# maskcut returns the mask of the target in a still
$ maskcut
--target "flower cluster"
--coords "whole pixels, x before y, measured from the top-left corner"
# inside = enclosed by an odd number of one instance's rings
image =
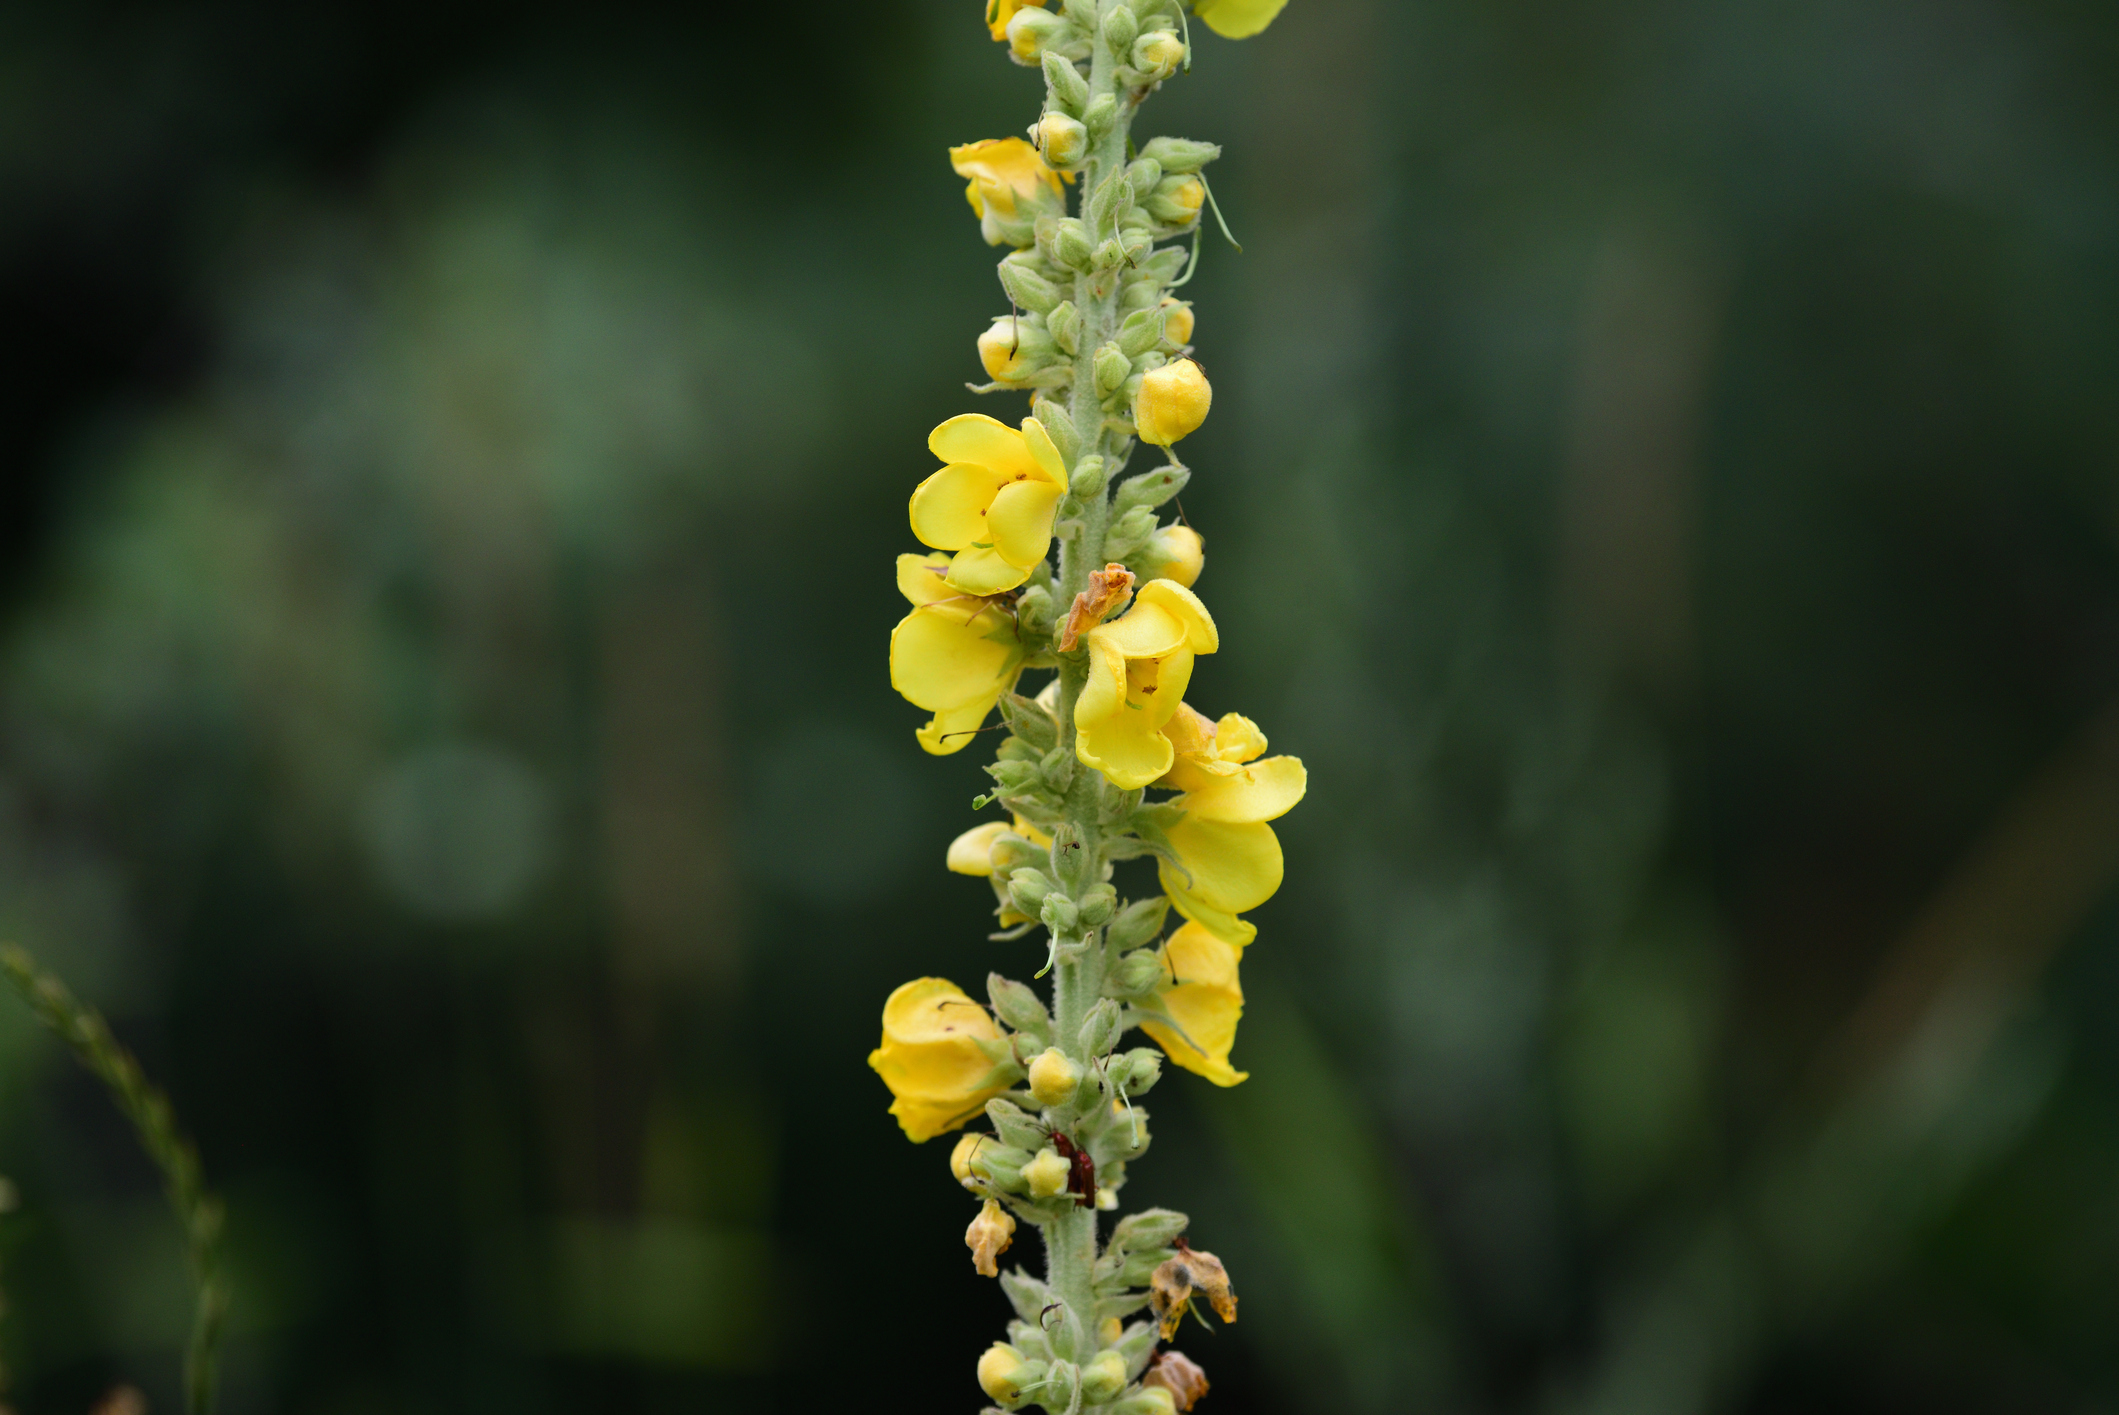
[[[1307,778],[1298,758],[1269,755],[1260,727],[1240,713],[1210,718],[1187,701],[1198,659],[1221,649],[1220,629],[1196,589],[1205,543],[1188,524],[1161,516],[1192,475],[1169,451],[1209,416],[1213,390],[1193,354],[1194,312],[1177,294],[1196,262],[1214,144],[1167,136],[1133,145],[1129,126],[1143,99],[1191,63],[1188,17],[1231,39],[1263,30],[1285,0],[1176,0],[988,0],[985,22],[1017,62],[1043,71],[1044,107],[1026,135],[968,143],[948,153],[987,243],[1008,247],[998,273],[1011,307],[976,339],[987,392],[1029,393],[1029,414],[1014,424],[976,413],[949,418],[928,437],[938,467],[910,493],[909,529],[933,553],[900,555],[896,583],[910,607],[890,636],[891,684],[931,718],[915,735],[928,753],[951,754],[999,729],[989,803],[1007,814],[969,828],[946,848],[948,869],[990,881],[1002,941],[1042,928],[1051,999],[995,971],[981,1003],[938,977],[909,982],[890,995],[872,1065],[895,1097],[890,1111],[916,1143],[984,1121],[955,1144],[949,1168],[979,1206],[964,1236],[976,1273],[998,1278],[1018,1318],[976,1364],[979,1386],[1007,1410],[1034,1403],[1057,1415],[1094,1407],[1136,1415],[1188,1410],[1208,1389],[1203,1371],[1176,1351],[1156,1352],[1198,1302],[1233,1322],[1237,1302],[1224,1264],[1187,1244],[1185,1216],[1156,1208],[1124,1217],[1099,1242],[1098,1213],[1117,1208],[1128,1167],[1149,1147],[1148,1113],[1137,1103],[1171,1063],[1224,1087],[1246,1079],[1230,1060],[1243,1007],[1239,964],[1257,929],[1243,917],[1278,890],[1284,863],[1271,823],[1303,799]],[[1047,1260],[1042,1277],[999,1266],[1023,1222],[1039,1229]],[[1156,887],[1140,899],[1121,898],[1117,867],[1149,873]],[[1141,446],[1165,448],[1164,464],[1123,476]],[[1154,1045],[1120,1049],[1134,1027]]]

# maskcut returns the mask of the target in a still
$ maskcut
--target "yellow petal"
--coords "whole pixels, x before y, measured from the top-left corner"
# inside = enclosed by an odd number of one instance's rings
[[[1164,948],[1164,961],[1173,982],[1160,993],[1161,1002],[1178,1028],[1154,1021],[1144,1021],[1143,1028],[1165,1051],[1175,1063],[1222,1086],[1232,1086],[1247,1078],[1247,1073],[1234,1071],[1229,1062],[1243,1003],[1238,973],[1240,950],[1195,923],[1188,923],[1171,936]]]
[[[1214,733],[1215,755],[1225,762],[1246,763],[1264,755],[1267,749],[1267,739],[1255,722],[1237,713],[1224,714],[1215,726]]]
[[[916,740],[923,749],[934,755],[948,755],[961,750],[976,740],[976,732],[995,705],[999,690],[994,695],[978,699],[966,705],[936,711],[929,723],[916,731]]]
[[[1185,918],[1200,925],[1219,938],[1241,949],[1248,946],[1257,937],[1255,926],[1231,913],[1210,907],[1187,892],[1183,878],[1167,862],[1158,862],[1159,881],[1175,909]]]
[[[1090,629],[1084,638],[1105,644],[1127,658],[1155,658],[1172,652],[1187,642],[1187,626],[1162,606],[1137,595],[1134,604],[1125,615]]]
[[[1027,446],[1023,434],[983,414],[963,414],[944,421],[931,432],[928,445],[932,454],[945,463],[970,463],[984,466],[996,475],[996,485],[1022,477],[1045,479],[1045,472]]]
[[[948,847],[945,865],[950,871],[975,876],[990,877],[992,873],[990,855],[993,844],[1002,835],[1011,832],[1007,822],[992,821],[981,824],[959,835]]]
[[[1001,1033],[987,1013],[947,980],[923,977],[894,990],[884,1007],[882,1044],[867,1059],[897,1098],[891,1109],[911,1139],[922,1141],[964,1122],[1000,1087],[986,1084],[995,1068],[979,1043],[998,1040]]]
[[[930,547],[953,551],[987,539],[986,512],[1003,482],[1000,476],[982,464],[956,461],[931,474],[913,491],[909,504],[909,520],[914,535]]]
[[[1126,791],[1146,786],[1168,770],[1175,756],[1169,741],[1160,731],[1153,700],[1141,698],[1133,665],[1117,647],[1114,636],[1102,636],[1099,629],[1084,637],[1090,650],[1089,677],[1076,701],[1077,757]],[[1190,653],[1179,649],[1162,665],[1165,672],[1189,678]],[[1170,694],[1171,713],[1181,701],[1182,688]]]
[[[987,0],[986,21],[993,39],[1000,42],[1006,39],[1008,22],[1016,12],[1023,8],[1042,7],[1046,0]]]
[[[1141,587],[1136,596],[1135,610],[1145,605],[1160,608],[1185,627],[1189,649],[1198,654],[1214,653],[1218,648],[1218,632],[1211,616],[1198,596],[1188,588],[1168,580],[1154,580]]]
[[[1185,809],[1189,820],[1239,823],[1268,821],[1278,818],[1303,799],[1306,792],[1306,770],[1298,757],[1281,756],[1248,765],[1237,766],[1225,774],[1203,775],[1186,786],[1186,794],[1176,803]],[[1185,774],[1173,770],[1172,778]]]
[[[982,1113],[989,1094],[981,1093],[964,1100],[930,1101],[907,1097],[896,1098],[887,1112],[897,1118],[908,1139],[915,1143],[921,1143],[957,1129]]]
[[[1194,13],[1223,38],[1240,39],[1251,37],[1261,32],[1274,20],[1284,7],[1286,0],[1196,0]]]
[[[998,686],[1019,656],[1019,651],[985,636],[1003,616],[990,609],[967,622],[944,607],[922,606],[905,615],[893,631],[890,648],[891,685],[915,705],[932,711],[957,707],[998,692]]]
[[[1193,880],[1184,891],[1210,908],[1236,914],[1247,912],[1268,900],[1282,883],[1284,865],[1280,846],[1270,826],[1262,823],[1236,823],[1202,820],[1189,815],[1167,830],[1168,840]]]
[[[1063,489],[1068,485],[1068,476],[1064,462],[1044,426],[1034,417],[1025,417],[1021,423],[1024,444],[1048,481]]]
[[[1043,481],[1018,481],[1004,485],[993,499],[986,516],[988,538],[1000,556],[1016,567],[1033,567],[1046,558],[1050,545],[1054,509],[1063,493],[1062,487]]]
[[[897,588],[914,606],[958,597],[961,592],[946,584],[945,577],[951,557],[945,553],[925,555],[900,554],[896,561]]]
[[[983,596],[1000,594],[1023,583],[1029,577],[1030,567],[1013,564],[991,546],[973,546],[959,551],[952,561],[946,580],[948,584],[969,594]]]

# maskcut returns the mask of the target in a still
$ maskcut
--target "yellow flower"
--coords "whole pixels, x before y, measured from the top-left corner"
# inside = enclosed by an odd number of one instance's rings
[[[930,754],[950,754],[967,745],[1001,693],[1012,687],[1025,655],[1012,614],[993,600],[955,590],[945,582],[948,555],[900,555],[897,566],[898,588],[915,607],[892,631],[889,656],[891,684],[905,698],[935,715],[915,736]]]
[[[1001,245],[1010,239],[1002,224],[1016,222],[1019,204],[1038,207],[1061,196],[1061,176],[1050,169],[1032,145],[1019,137],[980,140],[948,150],[953,170],[969,180],[965,196],[981,222],[982,233],[990,245]],[[1019,234],[1017,244],[1029,245],[1029,237]]]
[[[996,595],[1021,585],[1049,553],[1054,510],[1067,488],[1066,468],[1044,428],[1035,418],[1023,418],[1020,433],[985,415],[967,414],[948,419],[930,434],[929,450],[946,464],[920,484],[909,501],[910,528],[922,542],[937,549],[956,552],[944,579],[955,590],[975,595]]]
[[[1071,1174],[1071,1165],[1050,1146],[1040,1149],[1029,1163],[1020,1172],[1032,1198],[1051,1198],[1065,1191]]]
[[[992,1399],[1011,1403],[1021,1398],[1023,1386],[1034,1383],[1026,1379],[1025,1368],[1030,1365],[1018,1349],[1005,1343],[994,1343],[979,1359],[976,1369],[979,1386]]]
[[[1251,37],[1261,32],[1274,20],[1284,7],[1286,0],[1195,0],[1194,13],[1219,35],[1233,40]]]
[[[1199,428],[1207,417],[1212,401],[1212,389],[1198,365],[1192,359],[1181,359],[1145,373],[1133,401],[1133,419],[1141,441],[1166,448]]]
[[[975,1269],[980,1276],[998,1277],[996,1257],[1011,1246],[1016,1222],[995,1199],[988,1198],[967,1230],[965,1240],[973,1254]]]
[[[1183,346],[1192,342],[1196,321],[1193,309],[1189,304],[1179,302],[1173,297],[1165,297],[1160,304],[1165,311],[1163,330],[1164,338],[1173,345]]]
[[[1255,937],[1255,927],[1235,916],[1270,899],[1282,881],[1283,859],[1277,838],[1267,822],[1287,813],[1306,794],[1306,770],[1299,758],[1282,756],[1261,760],[1268,742],[1255,723],[1233,712],[1213,723],[1188,706],[1182,706],[1163,733],[1173,744],[1175,760],[1156,785],[1184,793],[1170,802],[1186,813],[1166,834],[1190,879],[1166,862],[1159,862],[1160,881],[1178,912],[1240,949]]]
[[[1142,1027],[1176,1064],[1226,1088],[1247,1079],[1247,1073],[1235,1071],[1228,1061],[1243,1003],[1238,974],[1241,949],[1189,921],[1167,940],[1162,954],[1172,982],[1160,991],[1161,1004],[1177,1026],[1154,1020],[1143,1021]]]
[[[1190,590],[1170,580],[1152,580],[1140,588],[1130,610],[1120,618],[1097,626],[1082,636],[1089,653],[1089,676],[1075,706],[1077,756],[1124,790],[1146,787],[1171,769],[1175,750],[1162,730],[1180,708],[1196,654],[1215,652],[1219,637],[1208,610]]]
[[[940,978],[921,978],[898,987],[885,1003],[881,1045],[867,1059],[896,1097],[890,1109],[911,1141],[922,1142],[960,1126],[980,1111],[986,1100],[1007,1087],[1008,1077],[985,1044],[1004,1044],[1003,1035],[987,1013],[952,983]]]
[[[986,11],[986,22],[992,37],[997,42],[1006,40],[1008,23],[1019,10],[1026,8],[1042,8],[1046,0],[987,0]]]

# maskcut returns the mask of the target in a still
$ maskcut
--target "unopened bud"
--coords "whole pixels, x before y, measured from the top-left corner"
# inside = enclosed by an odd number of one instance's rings
[[[1043,1145],[1048,1137],[1044,1127],[1021,1109],[1008,1101],[996,1098],[987,1102],[985,1111],[1002,1141],[1010,1147],[1021,1147],[1026,1153]]]
[[[1074,902],[1055,890],[1044,897],[1038,916],[1043,924],[1054,933],[1060,935],[1071,935],[1077,932],[1080,926],[1078,909]]]
[[[1057,53],[1048,51],[1042,55],[1042,64],[1047,83],[1049,95],[1055,107],[1067,115],[1079,115],[1088,101],[1090,92],[1088,84],[1074,63]],[[1048,154],[1046,159],[1049,165],[1053,161]]]
[[[1126,56],[1140,30],[1135,12],[1122,2],[1106,11],[1103,18],[1103,36],[1114,55],[1122,58]]]
[[[1078,354],[1078,339],[1081,321],[1079,310],[1072,300],[1066,300],[1056,305],[1046,314],[1046,326],[1057,347],[1069,355]]]
[[[1012,256],[998,263],[998,274],[1001,282],[1015,303],[1035,313],[1047,315],[1061,302],[1061,292],[1041,274]]]
[[[1049,1107],[1064,1105],[1074,1099],[1083,1072],[1081,1067],[1055,1047],[1047,1049],[1030,1062],[1027,1072],[1029,1092],[1041,1104]]]
[[[1138,434],[1145,443],[1169,447],[1203,425],[1213,400],[1211,387],[1198,365],[1189,358],[1147,372],[1133,401],[1133,417]]]
[[[1132,361],[1113,343],[1108,342],[1098,348],[1094,357],[1094,366],[1099,392],[1107,394],[1118,389],[1132,372]]]
[[[1047,1147],[1040,1150],[1022,1170],[1021,1176],[1033,1198],[1049,1198],[1065,1192],[1072,1167],[1054,1149]]]
[[[999,1272],[995,1259],[1011,1245],[1016,1222],[995,1199],[988,1198],[966,1231],[965,1240],[972,1252],[975,1269],[980,1276],[997,1277]]]
[[[1005,1343],[996,1343],[980,1356],[977,1366],[977,1379],[982,1390],[991,1398],[1006,1403],[1012,1403],[1021,1398],[1024,1387],[1035,1384],[1044,1374],[1043,1363],[1026,1361],[1020,1351]]]
[[[1190,527],[1179,523],[1158,527],[1143,548],[1128,560],[1141,580],[1166,579],[1189,588],[1196,583],[1203,569],[1203,539]]]
[[[1045,851],[1018,835],[1010,834],[999,837],[992,846],[989,857],[995,869],[1004,880],[1012,876],[1014,870],[1036,867],[1045,857]]]
[[[1034,990],[1024,984],[991,972],[988,981],[989,996],[995,1015],[1015,1029],[1049,1034],[1051,1027],[1049,1014]]]
[[[1087,847],[1081,827],[1071,821],[1062,823],[1052,831],[1051,863],[1053,875],[1071,888],[1078,889],[1085,884],[1091,862],[1091,852]]]
[[[1083,923],[1088,927],[1099,927],[1108,922],[1115,912],[1117,905],[1117,891],[1107,883],[1100,883],[1090,888],[1082,894],[1078,902]]]
[[[1172,345],[1181,347],[1191,343],[1195,329],[1195,318],[1192,306],[1167,296],[1161,302],[1161,307],[1164,311],[1162,334],[1165,341]]]
[[[1091,257],[1091,264],[1093,268],[1100,271],[1112,269],[1126,262],[1129,252],[1120,239],[1115,238],[1104,241],[1096,247]]]
[[[1157,220],[1169,225],[1184,227],[1196,222],[1206,197],[1205,183],[1197,175],[1180,175],[1166,176],[1153,193],[1141,203],[1142,209]]]
[[[1220,156],[1221,148],[1215,144],[1168,136],[1157,136],[1141,147],[1140,156],[1157,160],[1166,173],[1193,173]]]
[[[1092,99],[1081,115],[1083,123],[1088,129],[1092,142],[1099,141],[1108,134],[1117,115],[1117,99],[1112,93],[1102,93]]]
[[[1071,269],[1086,271],[1091,268],[1096,249],[1086,226],[1077,218],[1065,218],[1055,223],[1052,244],[1052,256],[1061,264]]]
[[[1142,1379],[1142,1386],[1147,1389],[1159,1388],[1168,1391],[1177,1412],[1189,1411],[1198,1400],[1208,1393],[1209,1385],[1202,1368],[1174,1349],[1160,1354]]]
[[[1129,314],[1123,322],[1115,341],[1118,347],[1129,359],[1138,357],[1156,346],[1161,340],[1163,332],[1163,317],[1160,310],[1141,310]]]
[[[1056,171],[1068,171],[1079,167],[1086,157],[1089,149],[1089,134],[1085,125],[1077,119],[1059,111],[1047,111],[1032,129],[1032,140],[1046,164]],[[1055,57],[1048,54],[1048,68]],[[1064,67],[1071,72],[1073,67],[1062,62]]]
[[[1078,1037],[1078,1044],[1082,1055],[1094,1058],[1106,1054],[1122,1032],[1121,1010],[1116,1000],[1104,998],[1091,1008],[1084,1019]]]
[[[1084,1400],[1091,1404],[1101,1404],[1115,1397],[1128,1382],[1125,1359],[1116,1352],[1104,1352],[1081,1368],[1081,1390]]]
[[[1045,47],[1054,42],[1069,28],[1066,20],[1046,10],[1026,7],[1009,19],[1006,30],[1011,55],[1017,62],[1027,65],[1036,65]]]
[[[1073,471],[1069,488],[1073,495],[1085,498],[1097,496],[1104,490],[1108,480],[1105,462],[1101,455],[1091,455],[1081,459]]]
[[[1131,56],[1134,67],[1147,72],[1166,75],[1176,70],[1184,61],[1186,49],[1181,39],[1167,31],[1157,30],[1141,36],[1135,41]]]
[[[1158,896],[1129,904],[1115,916],[1107,931],[1106,938],[1117,949],[1137,948],[1161,934],[1170,905],[1166,897]]]
[[[1004,384],[1024,384],[1055,363],[1058,351],[1041,318],[1030,316],[997,316],[988,330],[979,335],[977,344],[981,362],[990,378]]]
[[[1107,1247],[1122,1252],[1155,1250],[1168,1247],[1188,1227],[1189,1219],[1183,1213],[1161,1208],[1151,1208],[1128,1216],[1114,1225]]]
[[[1156,514],[1151,508],[1136,507],[1120,516],[1107,533],[1104,550],[1107,554],[1128,560],[1148,542],[1156,527]]]
[[[1126,180],[1135,200],[1143,200],[1154,191],[1162,175],[1160,164],[1151,158],[1141,158],[1132,162],[1126,169]]]
[[[1106,989],[1119,997],[1130,998],[1145,997],[1159,990],[1167,980],[1168,973],[1156,949],[1138,948],[1123,955],[1107,976]]]
[[[1036,917],[1043,905],[1044,900],[1052,893],[1054,886],[1050,878],[1038,870],[1026,868],[1014,871],[1009,878],[1010,897],[1027,916]]]
[[[974,1181],[969,1161],[973,1153],[983,1145],[993,1144],[992,1137],[976,1133],[963,1134],[952,1151],[949,1162],[952,1174],[960,1184],[970,1188]]]
[[[1120,1059],[1125,1065],[1120,1092],[1129,1097],[1143,1095],[1153,1088],[1162,1075],[1162,1055],[1153,1048],[1135,1048]]]

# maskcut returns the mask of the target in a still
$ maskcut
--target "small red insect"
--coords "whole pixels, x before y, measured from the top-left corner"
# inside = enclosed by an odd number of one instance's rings
[[[1074,1195],[1078,1206],[1093,1208],[1096,1196],[1096,1182],[1094,1161],[1087,1152],[1078,1148],[1062,1132],[1054,1131],[1049,1134],[1056,1153],[1071,1164],[1067,1190]]]

